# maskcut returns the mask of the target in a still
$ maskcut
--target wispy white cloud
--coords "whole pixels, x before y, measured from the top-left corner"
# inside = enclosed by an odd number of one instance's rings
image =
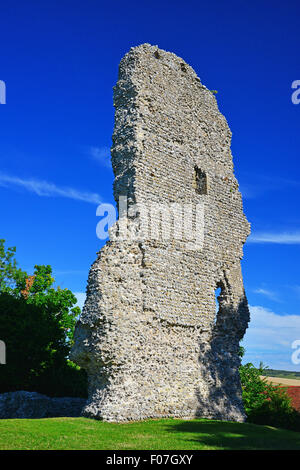
[[[68,187],[61,187],[49,182],[43,180],[31,179],[26,179],[1,173],[0,174],[0,186],[13,189],[18,188],[22,188],[28,191],[36,194],[42,197],[60,197],[87,202],[89,203],[100,204],[101,200],[99,194],[83,191],[76,189]]]
[[[246,183],[240,183],[239,185],[239,189],[242,195],[243,199],[254,199],[259,197],[263,195],[266,191],[266,190],[259,185],[257,185]]]
[[[295,295],[296,293],[297,298],[300,298],[300,285],[288,285],[285,287],[287,287],[291,290],[292,290]]]
[[[247,243],[263,243],[284,244],[300,244],[300,232],[293,232],[273,233],[269,233],[266,232],[262,233],[254,233],[249,236],[247,240]]]
[[[278,177],[277,175],[256,174],[256,173],[247,172],[242,174],[240,180],[240,190],[242,194],[244,199],[252,199],[260,197],[267,193],[274,192],[278,192],[294,189],[298,189],[300,186],[300,182],[297,180],[293,180],[289,178]]]
[[[300,339],[300,315],[279,315],[272,311],[261,306],[250,306],[250,322],[244,339],[242,343],[246,350],[246,354],[243,362],[253,362],[256,366],[261,361],[268,366],[275,369],[296,370],[300,370],[300,365],[293,364],[292,359],[292,355],[294,351],[291,344],[296,340]]]
[[[257,288],[259,289],[254,289],[253,292],[257,294],[260,294],[265,296],[271,300],[278,302],[280,302],[280,300],[277,293],[274,292],[270,290],[263,288]]]
[[[107,168],[111,168],[110,152],[110,148],[106,146],[98,147],[97,147],[91,146],[93,147],[89,147],[89,155],[100,164],[105,167]]]

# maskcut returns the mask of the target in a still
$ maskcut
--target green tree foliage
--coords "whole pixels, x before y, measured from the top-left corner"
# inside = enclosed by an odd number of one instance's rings
[[[56,287],[51,266],[35,266],[33,274],[29,275],[17,267],[15,256],[15,248],[5,249],[4,240],[0,240],[0,339],[6,343],[6,364],[0,367],[0,392],[19,390],[28,390],[44,393],[50,396],[86,396],[86,376],[84,371],[67,359],[73,342],[73,335],[76,321],[81,309],[73,306],[78,302],[75,296],[70,290]]]
[[[0,292],[11,292],[17,285],[24,284],[27,274],[19,268],[17,268],[17,263],[14,257],[15,256],[16,248],[12,247],[5,249],[5,240],[0,238]]]
[[[279,386],[266,381],[262,376],[266,368],[262,363],[256,368],[252,363],[248,363],[240,367],[240,374],[242,389],[242,394],[244,406],[247,417],[247,421],[249,422],[300,431],[300,415],[292,406],[290,397],[288,395],[285,387]],[[241,357],[245,352],[244,348],[240,348]]]

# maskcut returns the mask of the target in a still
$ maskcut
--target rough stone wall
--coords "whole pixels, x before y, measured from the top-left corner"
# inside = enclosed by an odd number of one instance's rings
[[[115,123],[111,153],[114,173],[114,196],[118,204],[119,196],[126,196],[130,207],[135,204],[150,208],[155,204],[174,205],[172,220],[174,234],[184,204],[192,204],[191,218],[195,227],[197,203],[202,204],[204,217],[204,242],[198,248],[186,242],[185,236],[164,240],[159,222],[159,213],[152,212],[152,220],[159,229],[159,236],[154,239],[151,230],[134,240],[117,238],[121,220],[125,220],[129,227],[143,227],[139,211],[120,215],[120,219],[90,270],[85,306],[76,328],[72,359],[87,370],[89,381],[89,398],[83,414],[88,416],[111,421],[136,420],[153,417],[191,417],[199,416],[242,421],[245,417],[241,397],[238,350],[249,321],[249,311],[243,285],[240,263],[243,253],[243,245],[250,231],[243,209],[230,151],[231,133],[226,120],[219,111],[215,97],[200,81],[193,69],[178,56],[145,43],[130,50],[120,62],[118,83],[114,89]],[[217,315],[215,293],[217,288],[221,289]]]

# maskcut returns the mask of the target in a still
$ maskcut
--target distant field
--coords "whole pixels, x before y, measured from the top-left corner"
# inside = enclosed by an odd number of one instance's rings
[[[268,369],[264,371],[262,375],[270,377],[278,377],[288,379],[300,380],[300,372],[290,371],[280,370]]]
[[[245,423],[239,423],[202,419],[188,421],[177,419],[169,419],[153,420],[120,424],[103,422],[84,418],[52,418],[50,419],[20,419],[0,420],[0,450],[7,450],[106,450],[254,450],[258,449],[269,450],[281,449],[300,450],[300,433],[276,428]]]
[[[263,378],[267,381],[276,384],[280,384],[286,386],[296,386],[300,387],[300,380],[298,379],[285,378],[281,377],[265,376],[260,376]]]

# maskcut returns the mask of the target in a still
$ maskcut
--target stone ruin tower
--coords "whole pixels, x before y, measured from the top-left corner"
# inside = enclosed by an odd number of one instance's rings
[[[119,206],[120,196],[127,198],[128,212],[119,208],[119,219],[112,229],[110,239],[101,250],[89,273],[86,302],[76,328],[72,359],[87,371],[89,384],[89,397],[83,412],[85,416],[111,421],[139,420],[147,418],[170,417],[192,418],[197,416],[242,422],[245,417],[241,398],[239,345],[249,322],[249,311],[243,285],[240,262],[243,255],[243,245],[251,230],[243,212],[242,199],[234,173],[230,144],[231,133],[226,120],[219,111],[214,94],[203,85],[192,68],[178,56],[145,43],[130,50],[120,62],[118,82],[114,89],[115,123],[111,153],[114,173],[114,197]],[[186,211],[193,227],[200,226],[198,238],[186,235],[180,224]],[[153,207],[171,207],[171,235],[166,237],[163,221],[167,216]],[[120,237],[120,226],[125,224],[137,237]],[[136,207],[148,208],[152,218],[149,225]],[[216,289],[221,292],[216,303]],[[193,207],[190,213],[184,207]]]

